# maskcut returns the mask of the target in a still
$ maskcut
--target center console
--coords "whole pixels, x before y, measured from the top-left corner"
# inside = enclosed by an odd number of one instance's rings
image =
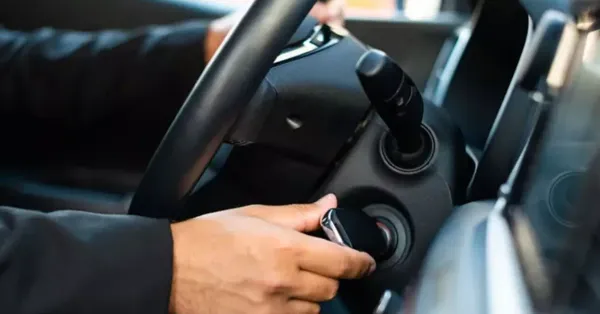
[[[344,283],[341,288],[340,295],[349,308],[358,313],[372,312],[384,291],[390,289],[400,292],[415,276],[436,233],[452,212],[455,205],[464,202],[466,187],[472,171],[461,134],[444,110],[425,101],[409,76],[390,58],[380,51],[370,49],[358,60],[356,72],[363,89],[374,109],[352,146],[339,160],[318,194],[334,193],[339,197],[339,208],[330,212],[322,224],[330,240],[371,253],[378,261],[377,271],[366,279]]]

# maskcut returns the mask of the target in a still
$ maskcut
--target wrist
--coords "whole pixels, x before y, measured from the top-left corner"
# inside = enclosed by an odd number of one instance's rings
[[[171,224],[170,226],[173,242],[173,250],[172,273],[171,288],[170,292],[169,305],[168,309],[169,313],[177,313],[177,303],[176,296],[178,292],[178,280],[179,272],[178,259],[179,253],[177,247],[179,236],[179,231],[178,224]]]

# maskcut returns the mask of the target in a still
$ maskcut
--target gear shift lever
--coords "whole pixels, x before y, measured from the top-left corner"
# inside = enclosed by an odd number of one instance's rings
[[[332,242],[358,250],[369,254],[377,261],[384,259],[394,250],[396,239],[392,227],[380,222],[364,213],[364,211],[335,208],[328,211],[323,217],[321,221],[322,228],[327,236]]]
[[[393,138],[386,146],[387,152],[398,167],[405,169],[413,169],[423,165],[427,160],[431,151],[429,139],[425,137],[421,125],[424,112],[424,104],[422,96],[412,80],[394,61],[383,52],[378,50],[370,50],[361,57],[356,66],[356,72],[364,91],[382,119],[388,127]]]

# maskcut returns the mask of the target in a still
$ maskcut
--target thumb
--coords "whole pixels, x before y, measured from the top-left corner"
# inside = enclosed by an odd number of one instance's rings
[[[322,217],[329,209],[337,207],[337,198],[332,194],[328,194],[316,202],[311,204],[299,204],[283,206],[251,206],[244,209],[244,214],[258,218],[274,224],[293,229],[303,233],[315,231],[320,227],[320,221]]]

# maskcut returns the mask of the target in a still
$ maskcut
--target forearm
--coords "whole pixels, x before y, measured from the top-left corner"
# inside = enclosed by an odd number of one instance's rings
[[[45,214],[10,208],[0,207],[0,292],[0,306],[3,312],[19,314],[56,313],[122,313],[165,314],[168,310],[172,273],[172,240],[169,222],[131,216],[114,216],[90,214],[78,212],[60,212]]]
[[[175,113],[204,67],[204,50],[205,24],[200,22],[190,22],[182,24],[167,26],[156,26],[130,31],[114,30],[91,33],[43,29],[30,33],[11,31],[0,31],[0,113],[5,118],[22,119],[65,126],[89,125],[116,115],[154,115],[158,118]]]

